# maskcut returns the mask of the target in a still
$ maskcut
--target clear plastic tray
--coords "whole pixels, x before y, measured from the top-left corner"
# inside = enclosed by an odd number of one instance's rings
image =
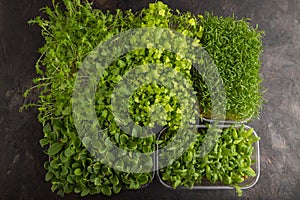
[[[251,168],[256,172],[256,176],[247,178],[247,179],[238,185],[243,189],[248,189],[254,186],[257,182],[260,176],[260,158],[259,145],[259,141],[258,141],[253,144],[254,148],[254,151],[251,157],[252,160],[256,160],[256,162],[252,164]],[[197,190],[216,189],[234,189],[234,187],[226,185],[222,183],[217,183],[213,184],[207,181],[203,180],[201,184],[195,184],[195,186],[191,188],[182,186],[177,187],[176,189],[188,189]],[[168,188],[173,189],[174,189],[171,185],[163,180],[162,180],[159,169],[157,171],[157,175],[158,179],[162,185]],[[156,168],[157,170],[159,166],[159,149],[157,144],[156,164]],[[199,129],[205,129],[208,128],[204,125],[194,125]],[[227,128],[231,126],[232,125],[219,125],[219,127],[223,128]],[[158,138],[166,129],[167,131],[167,126],[159,133]],[[244,124],[244,128],[248,130],[252,128]],[[256,137],[257,135],[254,129],[252,135],[253,133]],[[234,127],[238,128],[242,125],[237,125]]]

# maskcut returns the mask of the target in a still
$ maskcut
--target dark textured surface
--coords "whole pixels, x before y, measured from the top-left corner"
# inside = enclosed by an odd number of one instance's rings
[[[300,199],[300,69],[300,0],[294,0],[201,0],[197,1],[177,0],[165,0],[170,7],[185,11],[190,11],[196,14],[211,11],[218,16],[228,16],[234,12],[238,18],[247,17],[252,18],[253,25],[258,24],[266,33],[264,40],[265,50],[262,57],[263,65],[261,74],[264,79],[264,85],[267,89],[265,96],[266,101],[260,120],[256,120],[251,123],[261,138],[261,178],[254,188],[244,191],[243,199],[264,199],[268,200],[283,199]],[[43,43],[38,27],[27,25],[26,21],[39,14],[39,9],[51,1],[41,0],[0,0],[0,101],[0,199],[60,199],[56,194],[50,191],[50,184],[45,182],[43,164],[47,158],[43,153],[38,141],[42,136],[41,128],[36,118],[35,110],[19,113],[18,108],[26,101],[21,97],[24,90],[32,85],[31,80],[35,76],[34,65],[39,56],[37,50]],[[212,199],[238,199],[233,191],[222,190],[210,191],[174,191],[163,188],[155,179],[147,188],[136,191],[122,191],[119,195],[115,195],[109,198],[101,195],[90,196],[85,199]],[[149,1],[143,0],[130,1],[104,0],[95,0],[96,4],[104,9],[113,9],[117,8],[138,10],[146,6]],[[77,195],[66,195],[64,199],[79,199]]]

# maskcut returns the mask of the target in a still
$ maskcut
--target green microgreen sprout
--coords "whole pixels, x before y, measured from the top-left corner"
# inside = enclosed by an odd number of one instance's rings
[[[207,135],[207,129],[199,129],[199,133],[195,142],[191,144],[189,149],[178,159],[170,165],[160,170],[161,178],[174,188],[182,186],[191,188],[196,185],[200,185],[207,181],[211,184],[223,184],[235,187],[238,194],[240,197],[242,195],[239,184],[241,183],[250,177],[256,177],[256,172],[251,168],[255,160],[251,157],[254,151],[253,143],[254,143],[260,139],[251,133],[253,133],[253,129],[247,129],[242,126],[237,128],[233,125],[228,128],[221,129],[216,126],[213,131],[215,136],[214,137],[216,141],[211,151],[203,155],[203,150],[202,146],[205,138]],[[162,136],[161,144],[169,141],[172,130],[167,130]],[[164,134],[170,135],[164,138]]]

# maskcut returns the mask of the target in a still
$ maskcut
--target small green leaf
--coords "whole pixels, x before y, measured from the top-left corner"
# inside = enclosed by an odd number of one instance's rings
[[[68,177],[67,175],[67,180],[70,184],[74,184],[74,180],[72,176],[75,176],[73,175],[69,175]]]
[[[243,133],[243,138],[247,138],[253,133],[254,129],[252,128],[247,131]]]
[[[74,150],[73,149],[69,147],[70,148],[67,148],[64,152],[65,156],[68,157],[72,156],[74,154]]]
[[[191,162],[193,158],[193,153],[190,151],[188,151],[187,155],[185,160],[187,164],[188,163]]]
[[[48,134],[51,133],[52,129],[49,123],[48,123],[43,127],[43,131],[46,136]]]
[[[57,184],[53,184],[51,187],[51,191],[54,192],[55,192],[55,189],[56,191],[59,187],[59,185]]]
[[[68,168],[66,167],[62,167],[61,175],[63,175],[63,176],[68,174]]]
[[[84,137],[82,140],[83,145],[86,147],[87,147],[91,144],[91,140],[92,141],[90,137]]]
[[[141,185],[143,185],[147,183],[148,182],[148,178],[145,174],[141,174],[140,177],[139,175],[137,179]]]
[[[63,133],[64,134],[62,138],[59,140],[63,143],[67,143],[69,139],[64,133]]]
[[[64,152],[61,152],[59,158],[60,156],[60,159],[62,163],[66,163],[67,162],[69,158],[64,155]]]
[[[111,196],[112,193],[110,188],[106,185],[104,185],[101,190],[101,191],[104,195]]]
[[[82,191],[79,187],[75,187],[74,190],[75,193],[80,193]]]
[[[101,178],[100,177],[96,177],[94,181],[95,185],[101,185]]]
[[[241,177],[237,176],[233,176],[232,179],[233,183],[240,183],[244,181],[245,180]]]
[[[109,180],[111,181],[113,185],[118,185],[119,184],[119,180],[117,176],[116,175],[114,176]]]
[[[134,129],[133,127],[132,132],[132,136],[137,137],[138,135],[138,133],[135,127]]]
[[[48,181],[50,181],[52,179],[53,175],[53,173],[49,172],[47,172],[45,176],[45,180]]]
[[[130,189],[139,189],[140,188],[140,184],[137,182],[133,180],[130,180],[129,190]]]
[[[81,197],[87,196],[89,194],[90,190],[90,188],[86,187],[85,186],[82,190],[81,195],[80,193]]]
[[[66,107],[62,112],[62,116],[63,115],[67,116],[71,114],[71,108],[70,107]]]
[[[235,187],[236,192],[238,195],[238,197],[241,197],[243,192],[242,191],[239,185],[238,184],[234,184],[234,189]]]
[[[246,176],[247,175],[253,177],[257,176],[256,175],[255,171],[251,168],[249,167],[243,170]]]
[[[129,141],[128,148],[131,150],[136,150],[138,146],[136,143],[137,142],[132,141],[130,143]]]
[[[119,185],[113,185],[113,192],[117,194],[118,193],[121,191],[121,186]]]
[[[172,186],[173,186],[174,189],[178,187],[181,183],[181,180],[178,179],[176,180],[175,181]]]
[[[218,174],[216,173],[214,173],[212,179],[212,183],[216,183],[218,179]]]
[[[42,147],[43,147],[48,144],[49,144],[50,140],[47,138],[43,138],[39,140],[39,142],[41,146]]]
[[[232,133],[233,139],[237,139],[238,137],[236,129],[232,129]]]
[[[64,186],[64,192],[67,193],[71,193],[73,191],[73,187],[69,184],[67,182]]]
[[[74,170],[74,174],[78,176],[79,176],[83,173],[82,172],[80,168],[78,168]]]
[[[121,145],[122,144],[126,144],[128,140],[128,136],[124,134],[120,135],[120,139],[119,137],[120,140]]]
[[[56,144],[51,144],[48,150],[48,154],[49,156],[53,156],[57,154],[63,147],[63,144],[59,143],[54,143]]]

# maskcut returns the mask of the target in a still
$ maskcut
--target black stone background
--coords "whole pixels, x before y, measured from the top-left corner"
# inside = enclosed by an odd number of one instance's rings
[[[262,58],[263,64],[261,75],[264,79],[263,85],[267,88],[265,95],[266,102],[260,118],[250,123],[255,129],[261,138],[261,177],[255,187],[244,191],[243,199],[262,199],[271,200],[300,199],[300,137],[299,133],[300,121],[300,0],[164,0],[170,7],[185,11],[190,11],[196,14],[210,11],[219,16],[227,16],[233,13],[239,18],[244,17],[252,18],[252,25],[259,24],[260,29],[265,30],[264,44],[265,48]],[[36,118],[37,113],[34,109],[22,113],[18,112],[18,107],[28,100],[23,100],[22,93],[32,85],[32,78],[36,76],[34,65],[39,56],[37,49],[43,45],[43,40],[40,34],[40,29],[36,26],[28,26],[26,22],[30,19],[40,14],[39,9],[45,5],[50,4],[50,0],[0,0],[0,112],[0,200],[35,199],[61,199],[55,193],[50,192],[50,184],[44,181],[45,171],[42,166],[47,157],[37,142],[42,136],[42,129]],[[143,199],[147,200],[154,199],[238,199],[234,192],[229,190],[188,191],[177,191],[166,189],[155,179],[147,188],[135,191],[123,191],[119,194],[108,197],[100,195],[90,196],[83,199],[117,199],[128,200]],[[150,1],[146,0],[95,0],[96,6],[102,9],[113,9],[117,8],[138,10],[147,6]],[[80,199],[76,194],[66,195],[64,199]]]

